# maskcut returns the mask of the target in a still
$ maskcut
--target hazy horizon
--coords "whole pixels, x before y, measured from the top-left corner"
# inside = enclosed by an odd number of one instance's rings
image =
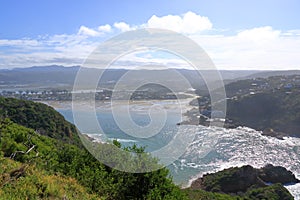
[[[45,68],[49,67],[53,67],[72,68],[76,67],[81,68],[88,68],[95,69],[99,69],[101,68],[86,67],[79,65],[72,65],[68,66],[64,65],[44,65],[40,66],[26,66],[22,67],[4,68],[0,69],[1,70],[11,70],[24,69],[37,68],[41,68],[45,67]],[[221,69],[223,68],[219,69],[218,68],[215,70],[222,71],[300,71],[300,67],[299,69],[294,68],[276,69],[265,69],[261,68],[257,69],[247,69],[243,68],[239,69]],[[148,68],[150,69],[144,68],[140,69],[136,69],[128,67],[119,67],[115,68],[109,68],[108,70],[148,70],[166,70],[166,69]],[[193,71],[194,70],[199,70],[197,69],[183,68],[179,68],[173,67],[175,68],[168,68],[171,69],[176,69],[189,70]],[[204,70],[208,70],[206,69],[201,69]],[[107,70],[106,68],[105,70]]]

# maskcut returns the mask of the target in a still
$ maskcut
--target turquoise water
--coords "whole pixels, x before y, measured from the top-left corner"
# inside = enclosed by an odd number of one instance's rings
[[[236,129],[227,129],[215,127],[187,126],[181,126],[181,130],[194,135],[194,140],[186,149],[185,153],[172,164],[168,166],[175,182],[180,185],[187,185],[191,179],[198,177],[206,173],[218,171],[229,167],[246,165],[247,164],[257,167],[261,167],[269,163],[275,165],[283,166],[290,170],[300,179],[300,138],[285,138],[284,140],[263,136],[258,131],[245,127],[240,127]],[[181,121],[181,114],[171,109],[171,114],[168,118],[163,128],[160,133],[152,137],[145,139],[138,139],[128,135],[119,129],[113,117],[112,113],[106,110],[97,111],[97,117],[101,126],[105,133],[105,137],[99,134],[94,126],[89,123],[88,117],[80,131],[88,134],[93,137],[102,139],[106,138],[111,139],[117,139],[125,146],[135,144],[142,146],[146,146],[146,150],[151,152],[164,146],[170,142],[178,129],[177,123]],[[144,112],[137,111],[130,114],[132,118],[138,125],[147,125],[150,120],[149,116]],[[294,195],[295,199],[300,199],[300,184],[286,186],[289,191]],[[57,109],[68,121],[73,122],[73,118],[71,109]],[[204,148],[207,144],[212,145],[213,149],[205,153]],[[88,114],[82,111],[83,116]]]
[[[109,140],[116,139],[121,142],[125,146],[129,146],[135,144],[141,146],[146,147],[146,150],[150,152],[158,149],[168,144],[173,137],[173,133],[176,133],[177,129],[176,123],[181,122],[181,116],[177,114],[168,116],[167,120],[164,126],[160,132],[156,135],[152,137],[144,139],[142,138],[136,138],[129,135],[120,129],[115,121],[113,116],[110,111],[97,111],[97,118],[102,129],[104,133],[100,133],[96,125],[90,123],[88,119],[90,114],[80,110],[80,113],[86,120],[80,128],[81,132],[93,137],[104,140],[109,139]],[[136,113],[132,112],[131,115],[132,118],[135,123],[141,126],[145,126],[149,124],[150,120],[149,116],[147,114],[143,114],[139,112]],[[69,121],[73,123],[74,122],[73,115],[71,110],[63,109],[58,109],[59,112]]]

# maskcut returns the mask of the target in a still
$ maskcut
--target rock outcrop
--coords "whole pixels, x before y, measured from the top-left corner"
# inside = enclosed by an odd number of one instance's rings
[[[201,189],[206,191],[215,192],[220,192],[230,194],[239,194],[247,192],[249,189],[266,187],[271,184],[282,183],[280,184],[294,183],[298,183],[299,181],[291,171],[289,171],[283,167],[278,166],[274,166],[269,164],[262,168],[258,169],[251,167],[253,166],[248,165],[241,167],[237,167],[226,169],[222,171],[210,174],[207,174],[200,178],[192,182],[191,189]]]
[[[299,181],[291,171],[289,171],[283,167],[279,166],[274,166],[270,164],[269,164],[264,167],[258,170],[259,172],[259,178],[262,180],[267,183],[279,183],[283,184],[298,183]]]

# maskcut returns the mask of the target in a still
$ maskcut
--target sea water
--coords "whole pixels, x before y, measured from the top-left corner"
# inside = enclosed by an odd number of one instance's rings
[[[192,181],[206,173],[219,171],[226,168],[245,165],[249,164],[255,167],[261,167],[267,164],[280,165],[290,170],[295,174],[297,178],[300,178],[300,139],[291,137],[282,140],[275,138],[261,135],[261,132],[245,127],[239,127],[235,129],[226,129],[218,127],[209,127],[186,125],[182,125],[179,131],[184,131],[194,135],[194,140],[186,149],[184,154],[177,160],[168,167],[175,182],[182,186],[188,186]],[[89,121],[87,117],[85,125],[80,131],[87,134],[99,141],[116,139],[124,145],[127,146],[135,144],[146,147],[146,150],[150,152],[158,149],[169,143],[174,135],[179,130],[176,124],[182,120],[179,113],[174,112],[174,115],[169,115],[163,128],[160,133],[150,138],[144,139],[138,139],[126,134],[119,128],[115,121],[111,111],[108,109],[98,109],[96,113],[99,122],[104,132],[100,134]],[[139,125],[147,125],[151,119],[147,113],[140,109],[136,109],[131,114],[132,119]],[[296,199],[300,199],[300,184],[285,186]],[[72,109],[58,109],[58,111],[69,121],[73,122]],[[209,151],[202,151],[206,143],[211,145]],[[82,116],[89,114],[82,111]]]

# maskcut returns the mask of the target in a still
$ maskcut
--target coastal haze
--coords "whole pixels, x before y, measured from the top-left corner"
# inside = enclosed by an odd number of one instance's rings
[[[63,66],[54,65],[50,66],[37,66],[26,68],[0,69],[1,85],[0,84],[2,90],[28,90],[32,89],[36,90],[51,89],[61,89],[72,90],[75,78],[80,67],[80,66],[65,67]],[[285,70],[277,71],[265,70],[267,71],[259,70],[218,70],[225,83],[241,79],[245,79],[274,76],[277,75],[286,75],[299,74],[300,72],[296,70]],[[110,90],[114,85],[126,72],[130,71],[127,69],[106,69],[102,79],[99,80],[99,85],[106,87]],[[190,69],[182,69],[175,69],[190,81],[194,88],[198,88],[205,87],[205,83],[200,73]],[[148,76],[154,79],[158,74],[162,79],[168,77],[168,70],[153,70],[150,65],[148,70],[132,70],[133,76],[138,77]],[[209,76],[209,71],[205,71],[208,75],[205,79],[214,79],[215,77]],[[91,74],[95,70],[97,71],[101,69],[91,69]]]

